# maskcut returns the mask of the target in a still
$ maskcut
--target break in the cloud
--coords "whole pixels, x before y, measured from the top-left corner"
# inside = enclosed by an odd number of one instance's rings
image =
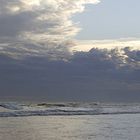
[[[131,47],[131,49],[138,50],[140,50],[140,39],[136,38],[125,38],[125,39],[109,40],[81,40],[77,41],[77,45],[76,45],[70,48],[72,49],[69,50],[74,51],[72,50],[77,51],[88,51],[93,48],[97,48],[104,49],[106,48],[110,50],[111,49],[115,48],[119,48],[119,49],[127,47]]]
[[[80,29],[71,19],[72,16],[77,13],[83,12],[86,4],[95,4],[99,2],[99,0],[11,0],[1,0],[0,3],[0,46],[1,52],[6,53],[13,56],[24,54],[24,55],[28,55],[32,53],[32,55],[41,55],[50,52],[62,52],[66,51],[69,47],[73,46],[73,42],[69,40],[76,35]]]

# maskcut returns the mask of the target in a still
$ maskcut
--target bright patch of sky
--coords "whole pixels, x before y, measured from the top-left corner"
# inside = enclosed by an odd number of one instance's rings
[[[140,0],[102,0],[101,3],[100,3],[96,5],[87,5],[86,7],[86,11],[83,13],[77,14],[77,15],[73,17],[73,20],[79,23],[79,24],[82,29],[79,33],[76,38],[80,40],[90,40],[107,39],[111,39],[130,38],[140,38],[140,32],[139,27],[140,23],[140,19],[139,15],[140,11]]]

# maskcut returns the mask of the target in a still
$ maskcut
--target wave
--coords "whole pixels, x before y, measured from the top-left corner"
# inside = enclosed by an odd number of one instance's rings
[[[8,109],[15,110],[19,110],[23,109],[22,106],[16,103],[0,103],[0,107],[2,107]]]
[[[34,116],[41,116],[60,115],[103,115],[128,114],[140,114],[140,105],[138,104],[108,104],[90,103],[71,103],[53,104],[44,103],[27,105],[27,104],[9,103],[0,103],[0,107],[8,109],[5,111],[0,111],[0,117],[15,117]]]

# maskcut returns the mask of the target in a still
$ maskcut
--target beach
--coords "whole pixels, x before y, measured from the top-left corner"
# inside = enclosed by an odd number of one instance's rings
[[[139,131],[140,133],[140,114],[125,114],[121,115],[117,114],[119,115],[101,115],[69,116],[43,116],[21,117],[6,117],[0,118],[0,140],[139,140],[140,138]]]

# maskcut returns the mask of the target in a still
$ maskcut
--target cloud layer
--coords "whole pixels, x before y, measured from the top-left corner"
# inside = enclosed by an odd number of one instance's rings
[[[52,101],[109,101],[119,101],[117,102],[126,101],[140,101],[140,75],[139,77],[140,69],[140,51],[136,50],[132,50],[128,47],[121,50],[117,49],[108,50],[106,49],[92,49],[88,52],[77,52],[66,61],[60,60],[50,60],[46,57],[42,56],[39,57],[31,56],[21,60],[17,59],[13,59],[7,56],[3,55],[0,56],[0,87],[1,91],[0,94],[1,98],[8,97],[11,99],[15,99],[24,97],[25,98],[35,100],[44,99]]]

